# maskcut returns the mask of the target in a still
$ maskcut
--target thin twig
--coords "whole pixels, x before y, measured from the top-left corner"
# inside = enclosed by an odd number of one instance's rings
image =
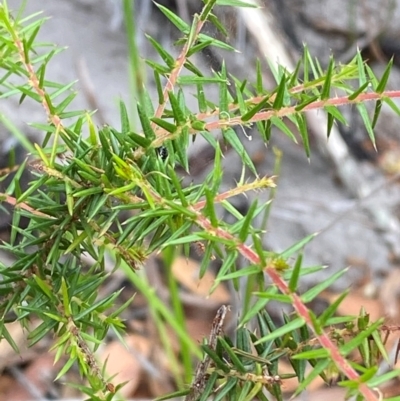
[[[318,100],[310,103],[300,110],[304,112],[324,109],[327,106],[333,106],[337,107],[339,106],[356,104],[374,100],[383,100],[386,98],[400,98],[400,91],[386,91],[381,93],[374,92],[368,93],[361,93],[355,98],[350,98],[352,95],[331,98],[324,100]],[[229,120],[225,119],[212,122],[206,124],[205,129],[209,131],[229,126],[242,125],[256,122],[269,120],[273,117],[278,117],[282,118],[288,116],[294,115],[300,111],[295,109],[299,106],[295,105],[288,107],[283,107],[277,110],[269,110],[257,113],[252,118],[247,121],[242,121],[241,116],[229,118]]]
[[[63,125],[60,117],[56,114],[52,112],[52,105],[49,103],[51,98],[43,87],[41,87],[40,81],[36,72],[33,66],[29,61],[29,55],[25,51],[23,40],[19,37],[17,32],[14,26],[10,25],[11,29],[10,33],[14,42],[14,43],[18,50],[20,61],[23,66],[28,74],[28,80],[30,84],[39,96],[42,105],[50,122],[53,124],[56,129],[65,132],[65,129]]]
[[[190,49],[191,45],[195,42],[203,27],[206,21],[199,18],[193,18],[193,24],[196,24],[195,28],[192,42],[189,42],[189,36],[181,52],[176,60],[175,65],[170,74],[168,78],[167,82],[163,91],[163,102],[160,104],[158,106],[154,116],[161,119],[169,96],[168,93],[173,90],[176,84],[182,70],[187,59],[187,54]],[[155,129],[156,125],[155,123],[152,123],[152,128]],[[203,7],[207,7],[207,3],[206,5]]]
[[[41,212],[35,209],[23,202],[18,202],[16,198],[9,195],[5,193],[0,193],[0,201],[6,202],[7,203],[12,206],[25,210],[37,216],[43,217],[51,219],[55,219],[56,218],[52,216]]]
[[[194,401],[198,399],[199,395],[203,392],[207,382],[207,371],[211,361],[210,355],[206,355],[202,361],[198,363],[196,370],[195,376],[191,386],[189,394],[185,397],[185,401]],[[229,309],[230,308],[224,305],[219,308],[215,317],[213,321],[208,343],[208,347],[213,350],[217,349],[216,348],[217,342],[217,337],[222,333],[222,329],[226,315]]]
[[[361,394],[369,401],[377,401],[378,399],[375,393],[364,383],[360,383],[358,374],[348,361],[341,353],[337,346],[333,343],[328,334],[319,330],[314,323],[314,318],[312,313],[304,303],[299,295],[291,291],[288,285],[279,272],[273,264],[267,263],[263,268],[264,272],[268,274],[274,284],[279,290],[283,294],[290,296],[294,308],[298,316],[304,320],[304,321],[313,332],[321,346],[326,349],[338,368],[348,379],[358,383],[358,388]],[[239,241],[236,237],[220,227],[214,227],[209,219],[194,210],[190,208],[189,209],[197,214],[196,224],[198,225],[214,236],[234,243],[236,248],[240,253],[244,257],[253,264],[261,266],[262,262],[257,253],[248,246]]]

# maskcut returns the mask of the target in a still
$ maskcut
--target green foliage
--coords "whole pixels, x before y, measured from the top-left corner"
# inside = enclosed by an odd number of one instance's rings
[[[191,359],[206,354],[208,369],[195,379],[202,383],[203,392],[196,397],[205,400],[212,394],[214,399],[267,400],[266,388],[273,399],[282,400],[282,384],[287,377],[280,373],[280,361],[289,361],[300,384],[296,393],[300,393],[318,375],[328,382],[334,371],[340,385],[347,387],[350,393],[373,401],[378,397],[371,389],[399,372],[377,376],[376,365],[386,355],[379,331],[382,322],[369,322],[368,316],[336,318],[335,313],[344,295],[318,317],[305,305],[338,278],[341,272],[301,295],[297,294],[300,277],[319,270],[302,266],[302,250],[314,236],[307,237],[280,254],[264,250],[262,242],[263,231],[255,225],[256,216],[268,216],[270,203],[252,204],[245,217],[229,202],[232,197],[250,191],[271,190],[276,186],[273,177],[260,177],[234,127],[256,127],[265,143],[270,140],[273,126],[294,141],[301,139],[306,156],[310,157],[306,111],[320,108],[328,114],[327,136],[336,121],[346,122],[337,106],[355,104],[374,144],[373,130],[383,102],[394,105],[391,99],[399,94],[385,91],[391,63],[379,81],[365,65],[359,53],[349,64],[338,65],[332,57],[325,72],[306,49],[293,74],[281,67],[270,65],[278,85],[272,91],[263,86],[262,63],[257,63],[257,79],[254,85],[231,75],[226,65],[211,77],[198,70],[189,58],[209,46],[232,50],[230,45],[200,32],[207,20],[220,31],[225,31],[213,12],[214,5],[246,6],[246,2],[205,0],[202,12],[189,25],[167,8],[157,5],[164,15],[180,30],[182,37],[177,44],[181,53],[176,60],[153,38],[147,37],[161,58],[160,62],[145,60],[154,71],[159,103],[154,107],[145,88],[136,87],[140,101],[136,106],[138,121],[131,121],[129,108],[120,103],[121,126],[96,128],[87,112],[67,110],[75,95],[72,84],[60,84],[46,79],[48,64],[61,49],[45,47],[36,42],[36,36],[45,19],[37,15],[26,18],[11,14],[4,0],[0,4],[1,99],[18,95],[21,102],[30,100],[42,104],[47,123],[31,124],[44,133],[44,141],[32,150],[32,159],[20,167],[12,183],[0,198],[15,206],[11,241],[1,246],[17,258],[12,266],[0,265],[0,329],[1,335],[17,352],[17,346],[7,330],[6,321],[17,320],[26,328],[34,315],[41,323],[28,334],[33,345],[49,333],[55,334],[56,360],[69,356],[58,377],[62,377],[75,362],[89,384],[79,388],[93,399],[112,399],[116,390],[95,358],[96,349],[111,329],[120,337],[124,330],[121,312],[130,305],[130,299],[115,310],[120,291],[104,297],[99,295],[100,286],[114,273],[105,269],[105,257],[109,256],[147,300],[158,330],[164,338],[167,323],[176,332],[183,354],[184,376],[179,367],[181,362],[172,350],[168,340],[165,344],[180,392],[192,398],[194,393],[187,389],[192,375]],[[246,299],[234,341],[218,331],[213,340],[199,349],[187,333],[181,302],[169,264],[176,252],[188,253],[189,245],[199,242],[204,249],[200,275],[205,274],[211,258],[218,257],[223,261],[215,283],[231,280],[236,287],[240,277],[248,279]],[[202,184],[184,185],[175,167],[189,170],[187,147],[199,134],[214,147],[215,165]],[[222,151],[212,132],[217,129],[222,132],[223,139],[240,157],[244,170],[255,177],[224,192],[219,191],[224,174],[221,165]],[[142,272],[149,257],[158,252],[165,254],[171,302],[171,309],[159,300]],[[264,307],[272,300],[293,305],[295,314],[283,317],[284,324],[277,328]],[[189,110],[183,86],[189,86],[197,91],[198,110]],[[129,41],[129,52],[132,71],[141,71],[135,41]],[[26,190],[21,189],[17,180],[27,166],[35,176]],[[204,85],[218,86],[220,98],[215,103],[205,96]],[[221,220],[216,205],[235,216],[232,225]],[[377,100],[372,122],[364,104],[365,100]],[[347,359],[356,349],[364,361],[359,365]],[[249,265],[238,271],[237,262],[241,255]],[[28,218],[27,228],[19,228],[20,218]],[[256,320],[257,334],[245,326]],[[131,12],[131,2],[125,1],[125,16]],[[131,82],[144,82],[141,76],[131,77]],[[135,27],[126,19],[130,33]],[[334,92],[342,93],[341,97],[331,96]]]

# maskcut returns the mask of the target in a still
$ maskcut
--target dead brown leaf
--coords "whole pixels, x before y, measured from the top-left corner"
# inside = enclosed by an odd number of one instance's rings
[[[5,399],[9,401],[28,401],[37,398],[39,393],[43,398],[49,389],[57,373],[57,369],[54,365],[54,355],[50,354],[43,354],[33,360],[33,361],[24,371],[20,371],[21,377],[17,385],[10,388],[5,395]]]
[[[223,285],[219,285],[210,295],[210,291],[214,283],[215,278],[211,271],[208,269],[202,279],[199,279],[199,274],[200,264],[193,260],[183,257],[177,257],[174,261],[172,267],[172,271],[178,282],[188,290],[199,296],[208,298],[221,304],[229,303],[230,299],[230,295],[227,289]]]
[[[138,335],[133,334],[125,338],[125,341],[128,347],[126,347],[118,341],[113,341],[105,347],[100,358],[104,364],[107,359],[107,373],[111,376],[116,375],[112,381],[114,385],[125,382],[127,382],[125,386],[120,391],[120,395],[126,398],[132,396],[140,383],[142,372],[142,367],[140,360],[137,356],[140,352],[141,357],[145,358],[149,357],[151,346],[149,339]]]
[[[400,269],[393,269],[389,274],[381,285],[379,289],[379,297],[381,302],[384,309],[384,313],[391,319],[395,319],[398,323],[400,317],[399,308],[399,299],[400,291],[399,287],[400,279]]]
[[[24,354],[27,350],[27,340],[26,342],[27,333],[23,331],[20,322],[14,322],[9,324],[6,324],[6,328],[11,336],[18,347],[20,354]],[[5,339],[0,342],[0,370],[2,370],[6,367],[10,365],[11,361],[14,361],[16,356],[20,359],[22,358],[17,355],[13,348],[9,344]]]

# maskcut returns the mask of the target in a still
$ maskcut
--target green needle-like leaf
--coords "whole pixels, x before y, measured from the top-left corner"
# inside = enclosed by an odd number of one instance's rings
[[[279,255],[281,258],[285,259],[292,256],[295,253],[299,251],[317,235],[317,233],[310,235],[299,241],[292,246],[287,249]]]
[[[273,109],[278,110],[282,108],[284,104],[285,95],[286,89],[286,78],[284,74],[283,74],[280,81],[279,85],[277,89],[276,96],[273,105],[272,104]]]
[[[229,143],[238,154],[243,160],[243,161],[250,169],[253,173],[253,174],[257,175],[257,172],[252,160],[246,151],[242,143],[238,137],[236,133],[232,128],[229,127],[223,130],[223,136],[227,143]]]
[[[305,324],[304,320],[301,318],[297,318],[295,319],[289,323],[279,328],[278,328],[271,333],[259,339],[256,344],[261,344],[269,341],[274,340],[288,333],[301,327]]]
[[[197,97],[199,110],[201,113],[205,113],[207,110],[207,104],[204,92],[203,84],[199,83],[197,85]]]
[[[141,135],[137,134],[133,132],[129,132],[127,135],[133,142],[144,148],[148,148],[151,145],[152,141],[148,138]]]
[[[386,87],[387,83],[389,79],[390,74],[393,64],[393,57],[392,57],[387,64],[387,65],[380,81],[376,89],[376,92],[379,93],[383,93]]]
[[[290,280],[289,284],[289,288],[292,292],[296,291],[300,274],[302,263],[302,254],[299,254],[296,261]]]
[[[299,385],[295,391],[293,395],[294,396],[296,396],[306,389],[310,384],[313,381],[328,367],[330,363],[329,359],[322,359],[314,366],[312,370],[307,376]]]
[[[0,324],[0,335],[2,339],[3,337],[12,348],[17,355],[20,352],[18,346],[14,340],[12,336],[7,329],[3,321]]]
[[[155,3],[155,4],[160,10],[181,32],[185,33],[189,32],[189,25],[180,18],[169,9],[161,5],[162,4]]]
[[[300,134],[303,141],[303,144],[307,158],[310,158],[310,149],[308,133],[306,123],[305,116],[302,114],[296,114],[295,116]]]
[[[310,97],[306,97],[304,101],[303,101],[295,107],[295,111],[299,112],[300,111],[304,109],[305,107],[314,102],[318,99],[318,96],[312,96]]]
[[[177,126],[164,120],[159,118],[154,117],[150,120],[162,128],[166,130],[171,133],[172,133],[176,132],[177,128]]]
[[[146,113],[143,107],[138,103],[137,105],[137,109],[145,137],[151,141],[155,139],[155,134],[150,124],[150,119],[148,115]]]
[[[145,34],[146,37],[158,53],[169,68],[173,68],[175,64],[175,60],[162,46],[162,45],[149,35]]]
[[[356,90],[350,95],[348,97],[349,100],[355,100],[360,94],[365,92],[365,90],[369,87],[370,83],[367,81]]]
[[[187,54],[188,57],[192,56],[194,54],[199,52],[209,46],[213,43],[213,40],[209,40],[207,41],[203,41],[191,47]]]
[[[327,116],[327,136],[329,139],[331,131],[335,120],[334,116],[330,113],[328,111]]]
[[[321,99],[323,100],[327,100],[330,96],[331,84],[334,66],[334,60],[332,56],[331,55],[329,64],[324,83],[321,93]]]
[[[242,116],[241,119],[244,123],[248,121],[253,117],[260,111],[271,106],[270,99],[271,95],[267,95],[264,99]]]
[[[221,68],[220,77],[222,81],[220,85],[219,86],[220,90],[219,91],[219,102],[220,118],[223,119],[229,119],[228,100],[227,78],[227,75],[225,63],[223,63]]]
[[[246,381],[242,389],[239,396],[238,401],[244,401],[248,399],[253,400],[254,398],[254,394],[251,398],[249,397],[248,396],[250,392],[254,385],[255,384],[250,381]]]
[[[363,57],[361,54],[360,50],[357,50],[356,60],[357,64],[358,71],[359,85],[361,87],[367,83],[368,82],[366,77],[365,70],[365,66],[364,62]]]
[[[330,286],[334,282],[338,280],[342,275],[346,273],[347,269],[344,269],[337,272],[327,279],[326,279],[309,290],[304,293],[301,297],[303,302],[306,303],[310,302],[316,297],[324,290]]]
[[[373,127],[371,124],[366,106],[362,103],[357,103],[357,108],[361,116],[368,133],[370,139],[375,149],[376,149],[376,145],[374,132],[373,131]],[[379,110],[378,113],[379,115]]]
[[[185,124],[186,120],[186,116],[185,115],[184,110],[182,110],[180,106],[177,98],[172,91],[168,93],[174,117],[174,118],[179,126]]]
[[[241,7],[258,8],[258,6],[254,4],[246,2],[247,1],[237,0],[216,0],[216,4],[222,6],[230,6]]]
[[[124,133],[129,132],[130,130],[130,125],[129,118],[125,103],[121,100],[119,104],[120,106],[120,110],[121,128],[121,132]]]
[[[238,379],[233,377],[230,377],[220,391],[214,396],[213,400],[215,401],[219,401],[225,399],[226,395],[235,387],[238,381]]]
[[[348,294],[348,290],[340,294],[336,300],[329,305],[327,309],[326,308],[320,317],[319,316],[319,321],[321,325],[321,326],[325,326],[326,322],[335,314],[339,306],[344,299]]]
[[[257,201],[254,201],[249,209],[243,222],[242,226],[238,235],[239,239],[243,242],[245,242],[247,237],[250,233],[251,222],[252,222],[254,214],[257,208]]]
[[[297,140],[295,136],[292,132],[282,120],[278,117],[271,117],[270,122],[274,125],[280,130],[284,133],[295,143],[297,143]]]
[[[161,396],[155,398],[154,401],[164,401],[166,400],[180,398],[189,394],[191,390],[187,389],[183,389],[185,390],[180,390],[175,392],[169,393],[165,395]],[[214,380],[213,385],[215,382]]]
[[[382,100],[377,100],[376,105],[374,111],[372,123],[371,125],[372,129],[374,129],[376,125],[381,111],[382,105]]]

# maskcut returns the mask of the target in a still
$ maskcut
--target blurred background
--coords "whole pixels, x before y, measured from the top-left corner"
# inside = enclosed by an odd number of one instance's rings
[[[282,154],[277,191],[264,241],[268,249],[279,252],[311,233],[321,232],[306,249],[305,265],[326,265],[326,269],[317,275],[307,276],[303,283],[304,289],[321,281],[341,269],[349,267],[347,274],[314,307],[319,312],[341,291],[351,287],[346,313],[358,313],[361,305],[368,305],[372,317],[384,316],[393,324],[399,324],[400,244],[400,147],[399,116],[384,107],[376,131],[378,153],[371,145],[360,118],[352,108],[343,109],[349,126],[338,126],[328,142],[323,113],[309,115],[312,154],[309,162],[301,145],[296,145],[277,130],[269,146],[262,144],[255,133],[238,131],[261,175],[272,175],[278,154]],[[266,59],[282,64],[289,70],[293,70],[305,43],[322,66],[326,66],[332,53],[337,62],[348,63],[359,49],[371,68],[380,78],[389,59],[394,56],[394,67],[387,89],[400,89],[400,1],[394,0],[254,0],[260,9],[218,8],[217,14],[229,31],[229,41],[239,52],[227,53],[214,48],[196,56],[194,61],[202,71],[218,70],[222,60],[226,60],[227,70],[240,79],[254,80],[256,58],[261,59],[265,79],[272,88],[274,84]],[[61,83],[77,81],[75,88],[79,93],[71,109],[98,109],[94,118],[97,125],[109,124],[119,126],[119,99],[133,107],[136,100],[131,91],[128,52],[122,0],[27,0],[24,13],[28,15],[40,10],[49,19],[40,30],[39,40],[68,48],[55,57],[47,68],[48,78]],[[151,341],[151,327],[142,317],[146,315],[146,306],[139,296],[127,323],[131,333],[126,342],[132,347],[128,352],[112,338],[101,354],[110,356],[109,369],[123,373],[116,380],[130,382],[124,389],[124,396],[150,398],[172,390],[166,355],[156,354]],[[66,399],[76,396],[70,388],[54,384],[53,355],[41,355],[40,346],[18,357],[1,342],[0,347],[0,368],[7,371],[0,379],[0,400]],[[205,299],[213,279],[212,275],[200,284],[197,279],[197,261],[177,260],[174,273],[181,286],[190,329],[198,340],[208,333],[210,322],[219,304],[237,303],[232,289],[222,287],[209,298]],[[149,0],[134,0],[133,5],[137,42],[143,58],[157,58],[144,34],[152,35],[175,56],[180,51],[173,45],[179,34]],[[40,141],[39,133],[28,125],[32,122],[44,122],[45,117],[41,108],[28,102],[19,105],[18,99],[0,99],[0,112],[34,141]],[[190,152],[192,171],[188,181],[201,180],[212,165],[209,148],[197,140]],[[159,0],[162,4],[174,10],[187,22],[203,3],[195,0]],[[241,170],[235,153],[226,150],[224,187],[230,187],[240,178]],[[5,167],[10,149],[15,147],[18,161],[26,156],[5,127],[0,130],[2,159]],[[249,198],[235,198],[235,205],[244,212],[255,196],[267,202],[269,194],[249,194]],[[5,238],[11,221],[10,215],[2,213],[0,225]],[[147,74],[143,60],[144,82],[156,100],[151,74]],[[150,261],[144,270],[157,279],[158,260]],[[162,298],[168,299],[162,280],[152,282]],[[15,327],[15,339],[24,347],[24,335]],[[310,398],[318,399],[321,383],[316,383]],[[118,288],[124,285],[123,276],[119,276],[111,286]],[[17,10],[22,1],[9,0],[9,8]],[[196,109],[195,95],[188,92],[186,98]],[[206,26],[206,34],[215,35],[212,26]],[[288,394],[294,389],[288,384]]]

